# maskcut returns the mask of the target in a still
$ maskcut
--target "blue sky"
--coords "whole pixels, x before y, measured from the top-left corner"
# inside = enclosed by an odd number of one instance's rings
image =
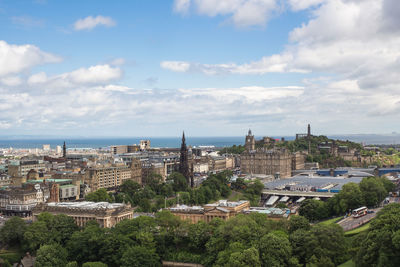
[[[369,133],[388,133],[400,130],[400,126],[394,124],[400,110],[399,70],[400,60],[398,5],[395,0],[227,0],[89,1],[0,1],[0,128],[3,134],[35,134],[113,136],[175,136],[185,129],[188,134],[195,136],[232,136],[244,134],[250,126],[257,135],[290,135],[304,130],[307,123],[311,123],[316,132],[323,134]]]

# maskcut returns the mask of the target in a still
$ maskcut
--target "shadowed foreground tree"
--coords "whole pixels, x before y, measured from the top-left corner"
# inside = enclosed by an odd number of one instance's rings
[[[35,262],[35,266],[40,267],[63,267],[67,265],[67,250],[62,247],[58,244],[54,244],[41,246],[37,252],[36,260]]]
[[[24,234],[27,228],[27,226],[24,220],[19,217],[15,216],[5,222],[4,226],[0,229],[0,240],[3,244],[7,244],[12,246],[15,245],[19,246],[22,245]]]
[[[155,253],[155,249],[148,249],[147,247],[137,246],[133,246],[135,247],[128,248],[123,255],[121,261],[121,266],[126,267],[140,267],[145,266],[152,267],[161,266],[159,258],[159,256]]]
[[[361,243],[361,246],[355,258],[356,266],[380,266],[391,267],[400,266],[400,204],[394,203],[386,206],[378,213],[376,218],[372,221],[370,226]]]

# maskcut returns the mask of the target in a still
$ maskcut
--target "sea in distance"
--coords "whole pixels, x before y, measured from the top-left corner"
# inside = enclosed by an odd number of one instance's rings
[[[43,144],[49,144],[53,148],[66,142],[69,149],[78,148],[105,148],[114,145],[122,145],[139,144],[140,140],[147,139],[151,140],[151,147],[167,147],[172,148],[180,147],[181,143],[181,137],[134,137],[130,138],[124,137],[86,138],[81,137],[59,138],[52,137],[22,136],[15,137],[7,136],[0,136],[0,148],[42,148]],[[355,134],[353,135],[333,135],[327,137],[343,140],[348,140],[368,145],[375,144],[400,144],[400,134],[377,135],[375,134]],[[186,136],[186,144],[193,147],[196,146],[206,146],[225,147],[235,145],[243,145],[245,140],[245,136],[229,137],[194,137]],[[293,140],[295,136],[283,136],[287,140]],[[256,136],[256,139],[261,139],[263,136]],[[273,137],[279,139],[282,137]]]

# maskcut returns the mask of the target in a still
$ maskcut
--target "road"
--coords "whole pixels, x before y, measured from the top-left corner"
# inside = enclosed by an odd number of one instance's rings
[[[342,220],[338,223],[344,230],[344,231],[348,231],[358,227],[368,222],[373,219],[381,208],[378,208],[374,209],[369,209],[375,212],[367,214],[366,215],[358,218],[350,217],[346,218]]]

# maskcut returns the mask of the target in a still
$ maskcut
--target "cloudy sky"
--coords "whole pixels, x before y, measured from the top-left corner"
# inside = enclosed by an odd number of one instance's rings
[[[305,131],[307,123],[311,123],[313,131],[322,134],[375,133],[389,133],[400,130],[400,5],[398,0],[227,0],[69,1],[36,0],[26,1],[0,0],[0,135],[123,136],[178,136],[184,129],[190,136],[243,136],[250,127],[256,135],[289,135]]]

